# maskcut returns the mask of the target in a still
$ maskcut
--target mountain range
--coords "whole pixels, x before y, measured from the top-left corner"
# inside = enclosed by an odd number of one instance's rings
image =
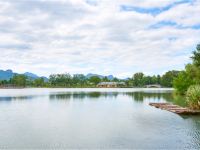
[[[5,70],[0,70],[0,80],[8,80],[14,76],[15,75],[20,73],[16,73],[9,69],[10,70],[7,70],[3,71]],[[22,73],[25,75],[29,78],[34,80],[35,79],[39,78],[41,77],[35,74],[28,72],[24,72],[26,73]],[[48,81],[48,78],[43,76],[41,76],[43,78],[44,78],[45,81]]]
[[[111,75],[106,76],[95,74],[90,73],[86,75],[87,78],[94,77],[92,76],[97,76],[102,79],[106,77],[110,80],[113,80],[115,78],[113,77],[115,76]]]
[[[17,73],[13,72],[10,68],[9,70],[5,70],[4,72],[4,70],[0,70],[0,80],[8,80],[14,76],[15,75],[20,73]],[[33,73],[30,72],[26,72],[22,74],[26,75],[28,78],[35,80],[33,79],[36,79],[41,77],[45,79],[45,81],[48,81],[48,78],[43,76],[39,76]],[[89,78],[93,76],[97,76],[102,79],[105,77],[106,77],[110,80],[112,80],[115,78],[113,77],[115,76],[111,75],[106,76],[95,74],[90,73],[85,76],[88,78]]]

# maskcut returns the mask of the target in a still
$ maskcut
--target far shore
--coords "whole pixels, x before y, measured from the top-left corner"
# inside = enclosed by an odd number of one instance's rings
[[[172,87],[168,87],[154,88],[139,87],[124,87],[110,88],[106,88],[92,87],[0,87],[0,89],[32,89],[30,88],[35,89],[46,89],[44,88],[49,89],[57,89],[55,88],[64,89],[135,89],[133,88],[138,89],[173,89]]]

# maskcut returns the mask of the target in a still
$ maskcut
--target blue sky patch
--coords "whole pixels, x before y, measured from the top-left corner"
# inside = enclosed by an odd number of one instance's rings
[[[177,26],[176,22],[168,21],[161,21],[157,23],[150,26],[149,28],[154,28],[152,29],[160,28],[166,26]]]
[[[158,22],[150,26],[149,29],[156,29],[164,27],[173,27],[179,29],[187,29],[200,30],[200,24],[198,24],[190,26],[186,26],[179,24],[175,23],[177,22],[169,21],[162,21]]]
[[[153,7],[147,8],[139,7],[128,5],[121,5],[120,9],[122,10],[120,11],[134,11],[139,13],[150,14],[154,16],[155,16],[163,12],[168,10],[177,5],[183,4],[186,3],[191,4],[195,1],[193,0],[180,0],[182,1],[171,3],[173,4],[168,5],[164,7]]]

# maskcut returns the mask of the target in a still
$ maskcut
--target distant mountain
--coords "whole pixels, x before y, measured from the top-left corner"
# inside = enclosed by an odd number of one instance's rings
[[[95,74],[90,73],[85,76],[88,78],[90,78],[94,76],[97,76],[102,79],[103,77],[104,79],[104,76],[96,74]]]
[[[5,70],[7,71],[1,70],[0,71],[0,80],[8,80],[14,76],[15,75],[20,73],[16,73],[11,70]],[[27,72],[23,74],[25,75],[29,78],[35,80],[33,79],[41,78],[37,75],[29,72]],[[43,77],[45,81],[48,81],[48,78],[43,76],[42,79]]]
[[[11,70],[5,70],[7,71],[1,70],[0,71],[0,80],[8,80],[14,76],[15,74],[19,74],[20,73],[16,73]],[[87,77],[88,79],[94,76],[97,76],[102,79],[106,77],[110,80],[113,80],[115,77],[112,75],[105,76],[103,75],[89,73],[89,74],[86,75],[86,79]],[[30,79],[34,80],[35,79],[40,78],[40,77],[40,76],[37,75],[33,73],[29,72],[25,72],[24,75],[25,75]],[[48,78],[44,76],[42,76],[41,78],[43,78],[46,83],[48,80]]]
[[[90,73],[85,76],[88,78],[90,78],[94,76],[97,76],[102,79],[105,77],[106,77],[110,80],[113,80],[115,78],[113,77],[115,76],[111,75],[106,76],[95,74]]]
[[[110,80],[113,80],[114,78],[114,76],[112,75],[110,75],[106,77]]]
[[[13,77],[16,73],[15,74],[12,70],[8,70],[4,71],[5,70],[0,70],[0,80],[8,80]]]
[[[35,74],[28,72],[27,72],[23,74],[31,78],[36,79],[40,77]]]
[[[34,80],[38,78],[43,78],[46,83],[48,80],[48,78],[43,76],[41,77],[33,73],[27,72],[23,74],[26,75],[29,79]]]

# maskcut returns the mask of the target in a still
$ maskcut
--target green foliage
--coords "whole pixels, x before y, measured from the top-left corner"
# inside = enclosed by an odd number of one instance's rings
[[[0,85],[6,85],[10,83],[8,80],[1,80],[0,83]]]
[[[193,84],[193,82],[190,78],[186,71],[181,71],[183,72],[180,72],[177,78],[175,78],[173,83],[174,87],[177,91],[179,94],[185,94],[185,93],[189,87],[189,86]]]
[[[38,79],[29,78],[24,75],[17,75],[13,77],[10,81],[0,81],[0,86],[8,86],[27,87],[64,87],[68,88],[79,87],[79,88],[84,87],[96,87],[97,84],[101,82],[125,82],[127,88],[128,87],[145,87],[145,85],[154,84],[162,84],[162,81],[164,81],[166,75],[163,77],[159,75],[155,76],[146,76],[141,72],[137,73],[135,73],[132,78],[127,78],[126,80],[122,80],[117,78],[116,77],[111,80],[110,80],[106,77],[102,78],[102,79],[97,76],[93,76],[88,79],[87,77],[82,74],[76,74],[72,76],[68,73],[64,74],[54,74],[50,75],[49,80],[45,82],[44,78],[36,78]],[[167,82],[171,82],[173,76],[173,72],[176,72],[174,71],[169,71],[169,77],[171,77],[171,80],[166,80],[166,82],[164,82],[168,85],[172,85],[171,84]]]
[[[196,47],[196,49],[197,50],[193,51],[193,56],[191,57],[192,59],[194,64],[198,67],[200,67],[200,45],[199,43]]]
[[[83,87],[85,84],[86,86],[87,81],[85,76],[82,74],[76,74],[74,75],[72,80],[74,80],[72,82],[74,86],[77,86],[80,87],[78,86]]]
[[[101,82],[101,79],[97,76],[94,76],[90,77],[89,81],[93,84],[96,85]]]
[[[159,75],[157,75],[157,84],[161,84],[161,76]]]
[[[142,85],[143,83],[143,87],[144,85],[148,85],[156,83],[157,82],[153,82],[153,77],[149,76],[144,76],[143,78]]]
[[[188,88],[192,85],[200,84],[200,67],[199,69],[200,65],[200,44],[198,44],[195,51],[193,52],[193,56],[191,57],[193,61],[192,64],[188,64],[185,66],[185,70],[181,72],[178,76],[174,81],[174,84],[173,84],[178,93],[183,94],[185,94]]]
[[[134,83],[133,81],[134,85],[134,86],[138,87],[142,87],[144,84],[143,80],[144,81],[143,79],[144,75],[142,72],[138,72],[140,73],[136,73],[133,75],[133,79]]]
[[[54,75],[50,75],[49,80],[50,85],[57,87],[71,87],[73,83],[73,82],[72,78],[70,74],[52,74]]]
[[[165,87],[172,87],[173,85],[173,80],[178,76],[179,72],[180,71],[171,70],[173,71],[169,71],[164,74],[161,79],[161,85]]]
[[[119,82],[120,80],[118,78],[114,77],[113,82]]]
[[[21,87],[25,87],[27,82],[27,77],[24,75],[16,75],[11,79],[11,83],[15,86]]]
[[[44,78],[37,78],[39,79],[35,79],[33,82],[33,85],[36,87],[44,87],[45,85],[45,83]]]
[[[167,72],[162,76],[159,75],[155,76],[156,75],[150,76],[146,76],[142,73],[141,72],[137,73],[134,74],[132,79],[128,79],[130,80],[128,81],[127,82],[129,86],[131,85],[135,87],[144,87],[146,85],[156,84],[160,84],[163,87],[172,87],[174,78],[176,78],[178,75],[179,71],[171,70],[173,71],[169,71]]]
[[[102,80],[102,82],[109,82],[109,79],[106,77],[105,76]]]
[[[185,68],[185,70],[187,74],[191,81],[192,79],[193,83],[194,84],[200,84],[200,71],[199,67],[198,67],[194,64],[187,64]]]
[[[188,106],[192,109],[200,109],[200,85],[192,85],[192,87],[191,85],[187,91],[186,98],[187,98],[187,102]]]

